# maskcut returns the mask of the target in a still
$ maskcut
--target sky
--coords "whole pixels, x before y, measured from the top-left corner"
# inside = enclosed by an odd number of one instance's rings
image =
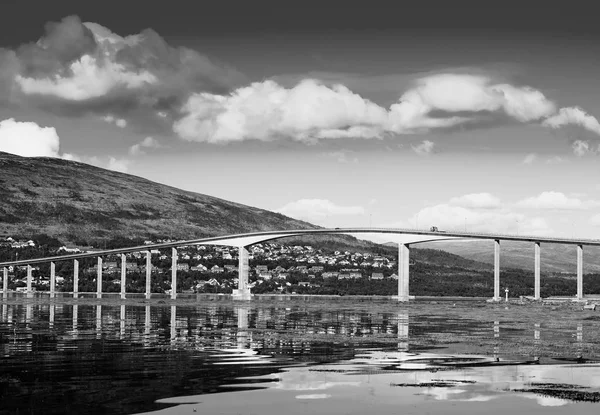
[[[28,157],[59,157],[140,176],[164,184],[278,212],[328,227],[360,226],[428,228],[570,237],[598,238],[600,231],[600,85],[598,81],[600,33],[591,4],[571,2],[567,5],[527,2],[423,1],[413,4],[371,1],[354,5],[340,2],[212,2],[200,5],[176,0],[166,2],[112,1],[90,4],[86,2],[9,0],[0,5],[0,150]]]

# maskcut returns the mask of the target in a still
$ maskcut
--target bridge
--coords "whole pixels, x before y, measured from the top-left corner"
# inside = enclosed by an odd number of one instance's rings
[[[73,261],[73,297],[77,298],[79,294],[79,259],[95,257],[98,263],[96,279],[97,287],[96,296],[102,298],[102,260],[104,256],[121,255],[121,299],[126,297],[126,253],[144,252],[146,260],[145,275],[145,297],[151,298],[151,250],[171,248],[171,299],[177,299],[177,264],[179,247],[198,245],[221,245],[239,248],[238,261],[238,288],[233,291],[233,299],[246,300],[251,299],[251,292],[248,284],[249,270],[249,247],[255,244],[281,238],[308,235],[339,234],[356,236],[365,234],[386,235],[394,242],[398,242],[398,301],[409,301],[409,278],[410,246],[419,243],[441,240],[473,239],[480,240],[490,240],[494,242],[494,300],[500,301],[500,241],[530,242],[534,244],[534,299],[540,299],[540,255],[542,243],[577,245],[577,300],[583,300],[583,246],[600,246],[600,239],[558,238],[535,236],[449,231],[432,231],[413,229],[372,228],[337,228],[333,229],[311,229],[256,232],[162,243],[107,250],[6,262],[0,263],[3,269],[2,288],[4,297],[8,292],[9,266],[27,266],[27,280],[26,293],[32,294],[32,265],[43,263],[50,263],[50,296],[54,298],[56,291],[56,281],[55,264],[59,261]]]

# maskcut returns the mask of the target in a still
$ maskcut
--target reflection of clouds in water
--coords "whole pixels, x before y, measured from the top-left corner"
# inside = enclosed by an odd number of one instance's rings
[[[536,399],[538,404],[542,406],[562,406],[567,404],[570,403],[566,400],[561,399],[552,397],[536,396],[534,396],[530,397]],[[526,396],[529,397],[531,396]]]
[[[296,399],[307,399],[311,400],[320,399],[326,399],[331,397],[331,395],[327,394],[309,394],[307,395],[298,395],[297,394]]]
[[[279,381],[275,386],[276,389],[296,391],[301,391],[322,390],[329,389],[336,386],[361,386],[361,381],[331,381],[327,379],[328,376],[321,372],[308,372],[290,371],[288,372],[279,373]]]

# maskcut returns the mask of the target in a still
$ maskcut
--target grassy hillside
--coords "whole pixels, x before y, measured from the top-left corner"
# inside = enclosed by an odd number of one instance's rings
[[[166,237],[180,239],[279,229],[308,229],[316,226],[283,215],[201,194],[185,191],[134,176],[107,170],[81,163],[53,158],[25,158],[0,152],[0,233],[6,235],[31,235],[44,233],[72,243],[85,243],[104,240],[119,236],[134,238]]]

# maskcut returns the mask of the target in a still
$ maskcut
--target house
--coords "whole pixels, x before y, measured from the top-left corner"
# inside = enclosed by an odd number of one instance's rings
[[[269,272],[262,272],[258,274],[258,278],[262,279],[266,281],[271,280],[272,276],[273,275]]]
[[[205,266],[201,264],[198,264],[198,265],[190,267],[190,271],[195,271],[204,272],[208,270],[209,269]]]
[[[188,263],[177,263],[177,270],[180,271],[189,271],[190,269],[190,267]]]
[[[277,275],[277,278],[280,279],[286,280],[289,276],[289,274],[287,273],[282,272]]]
[[[225,270],[217,265],[215,265],[209,270],[213,273],[221,273]]]
[[[238,271],[238,267],[234,265],[224,265],[226,272],[236,272]]]
[[[398,280],[398,275],[394,273],[394,274],[391,275],[390,278],[396,280]]]
[[[337,272],[324,272],[322,275],[323,278],[326,279],[332,278],[337,279],[339,275],[339,273]]]
[[[341,273],[338,275],[338,279],[348,279],[352,278],[349,276],[352,274],[348,273]]]
[[[324,268],[323,266],[312,266],[308,271],[312,273],[316,273],[323,272]]]
[[[383,280],[384,278],[384,277],[383,273],[377,273],[373,272],[370,279],[373,280]]]
[[[298,272],[304,273],[308,273],[308,271],[307,266],[297,266],[296,269]]]
[[[264,273],[268,272],[268,267],[265,265],[258,265],[255,267],[255,271],[257,274]]]
[[[351,279],[358,279],[362,278],[362,274],[359,272],[352,272],[349,274]]]
[[[299,287],[300,286],[303,286],[310,287],[310,284],[312,283],[305,281],[301,281],[303,282],[298,282]]]

